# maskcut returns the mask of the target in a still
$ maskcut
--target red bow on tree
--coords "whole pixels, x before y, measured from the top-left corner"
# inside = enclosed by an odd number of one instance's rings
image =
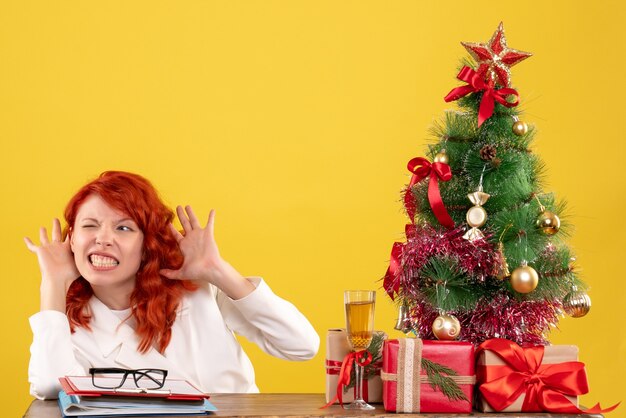
[[[413,223],[414,220],[416,208],[414,199],[411,190],[415,184],[430,175],[428,190],[428,196],[430,205],[439,223],[449,229],[454,228],[454,222],[449,215],[443,203],[440,193],[438,184],[439,180],[446,182],[452,178],[452,173],[449,165],[441,162],[430,163],[426,158],[418,157],[409,161],[407,165],[408,169],[413,175],[404,197],[404,201],[407,212]]]
[[[478,126],[480,127],[484,121],[492,116],[496,101],[502,105],[508,107],[513,107],[518,105],[519,101],[519,96],[516,90],[508,88],[495,89],[493,80],[489,80],[489,82],[485,82],[484,76],[478,73],[469,67],[464,66],[457,76],[458,79],[469,84],[458,87],[453,89],[445,96],[444,100],[448,102],[457,100],[471,93],[476,92],[484,91],[480,105],[478,115]],[[515,102],[510,102],[505,99],[510,95],[516,96]]]
[[[399,292],[401,276],[402,254],[405,244],[400,242],[395,242],[393,245],[390,259],[390,263],[385,275],[383,282],[383,287],[391,299],[394,300],[395,296]],[[414,224],[407,224],[405,227],[405,234],[408,239],[414,238],[416,233],[416,228]]]
[[[397,293],[399,292],[400,282],[399,276],[401,264],[401,257],[404,244],[396,241],[393,245],[391,254],[390,263],[383,281],[383,287],[391,299],[394,300]]]
[[[542,411],[558,413],[589,414],[608,412],[616,408],[619,404],[603,410],[599,404],[588,410],[581,410],[565,396],[576,396],[588,393],[587,378],[583,363],[575,361],[552,364],[542,364],[544,352],[544,346],[524,348],[513,342],[503,339],[492,339],[486,341],[479,346],[477,353],[483,350],[490,350],[501,358],[507,364],[503,365],[489,365],[479,366],[477,373],[481,382],[479,389],[482,395],[491,406],[497,411],[502,411],[517,400],[521,396],[525,394],[521,412],[538,412]]]

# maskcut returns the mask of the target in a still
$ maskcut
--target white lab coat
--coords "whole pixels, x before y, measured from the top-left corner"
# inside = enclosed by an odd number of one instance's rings
[[[233,334],[240,334],[256,344],[267,353],[280,358],[292,360],[304,360],[312,358],[319,348],[319,337],[307,319],[290,303],[276,296],[261,278],[248,278],[257,287],[252,293],[239,300],[232,300],[213,285],[207,285],[184,296],[178,310],[170,342],[163,355],[153,348],[143,355],[138,351],[139,339],[132,328],[124,323],[97,298],[93,296],[88,304],[93,315],[89,324],[91,331],[81,327],[71,334],[66,314],[56,311],[41,311],[30,317],[33,339],[29,369],[30,392],[38,399],[56,398],[60,389],[58,378],[67,375],[86,375],[89,367],[158,368],[169,370],[168,377],[187,379],[203,391],[209,393],[258,392],[252,364]]]

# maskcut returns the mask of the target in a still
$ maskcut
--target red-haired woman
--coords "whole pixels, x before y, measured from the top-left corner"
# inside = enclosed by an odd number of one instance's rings
[[[70,201],[65,211],[67,226],[63,233],[59,220],[54,219],[50,240],[45,228],[40,228],[40,246],[25,238],[28,249],[37,255],[42,276],[41,289],[41,310],[29,319],[34,334],[28,375],[32,394],[39,399],[56,398],[60,389],[58,378],[67,375],[86,375],[89,367],[152,368],[168,370],[168,377],[187,379],[205,392],[257,392],[252,365],[233,334],[241,334],[271,355],[289,360],[304,360],[315,356],[319,345],[319,337],[307,319],[291,304],[275,295],[261,278],[243,277],[220,256],[214,237],[214,210],[210,214],[206,226],[202,226],[190,206],[176,208],[183,230],[182,234],[173,227],[174,213],[162,203],[154,187],[143,177],[130,173],[109,171],[82,187]]]

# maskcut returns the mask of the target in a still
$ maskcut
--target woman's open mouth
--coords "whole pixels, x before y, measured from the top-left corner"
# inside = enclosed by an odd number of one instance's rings
[[[107,270],[112,269],[119,265],[119,261],[112,257],[102,255],[94,254],[89,255],[89,261],[94,268],[98,270]]]

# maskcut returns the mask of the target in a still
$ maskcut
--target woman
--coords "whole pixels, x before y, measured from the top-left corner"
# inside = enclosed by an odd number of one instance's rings
[[[291,360],[304,360],[315,356],[319,345],[319,337],[309,322],[293,305],[275,295],[261,278],[244,278],[220,256],[213,234],[215,213],[211,211],[206,226],[202,227],[191,207],[175,209],[184,231],[179,233],[172,225],[173,213],[161,202],[155,189],[146,179],[131,173],[108,171],[83,187],[69,202],[65,211],[67,226],[63,233],[58,219],[54,219],[50,240],[45,228],[40,228],[40,246],[25,238],[28,249],[37,255],[42,275],[40,311],[29,319],[33,333],[29,374],[32,395],[40,399],[56,398],[60,389],[58,378],[67,375],[86,375],[89,367],[156,368],[169,370],[168,377],[187,379],[205,392],[258,392],[251,363],[236,340],[234,333],[242,335],[273,356]]]

